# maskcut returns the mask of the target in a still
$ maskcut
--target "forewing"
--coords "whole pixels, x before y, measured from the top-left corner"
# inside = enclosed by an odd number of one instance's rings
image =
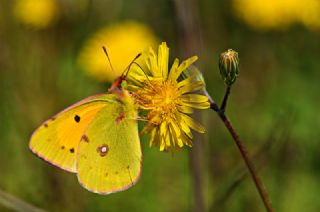
[[[46,121],[37,129],[33,133],[29,143],[29,147],[32,151],[34,153],[45,160],[65,170],[72,172],[76,172],[76,159],[78,147],[82,136],[85,129],[92,120],[102,108],[109,103],[111,94],[102,94],[87,98],[73,105]]]
[[[107,194],[127,189],[136,183],[140,176],[141,168],[141,157],[142,157],[136,117],[136,111],[129,105],[119,102],[114,104],[110,104],[101,110],[85,131],[79,146],[77,162],[77,170],[79,182],[87,189],[93,192],[103,194]]]

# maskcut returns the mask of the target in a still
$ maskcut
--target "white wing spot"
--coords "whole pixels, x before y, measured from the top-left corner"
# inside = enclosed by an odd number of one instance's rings
[[[104,144],[102,145],[98,147],[97,146],[97,151],[100,155],[102,157],[106,156],[109,150],[109,148],[107,144]]]
[[[107,151],[107,147],[105,146],[104,145],[101,149],[102,154],[103,153],[106,153]]]

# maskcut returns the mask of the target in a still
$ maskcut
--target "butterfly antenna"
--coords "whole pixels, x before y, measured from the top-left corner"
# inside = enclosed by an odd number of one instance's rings
[[[138,64],[135,62],[142,54],[143,53],[139,53],[132,61],[127,67],[124,71],[124,74],[123,74],[126,78],[128,74],[133,63],[134,64]]]
[[[130,69],[133,64],[138,66],[140,69],[145,75],[148,81],[150,81],[147,74],[146,73],[142,67],[136,62],[135,61],[140,57],[142,53],[139,53],[128,66],[125,70],[126,71],[127,69],[126,75],[125,73],[125,77],[127,76]]]
[[[102,46],[102,48],[107,58],[111,69],[114,75],[115,77],[116,75],[116,74],[111,62],[111,61],[106,48],[105,46]]]
[[[144,74],[149,82],[150,82],[149,78],[145,71],[144,70],[138,63],[135,62],[131,63],[137,65]]]

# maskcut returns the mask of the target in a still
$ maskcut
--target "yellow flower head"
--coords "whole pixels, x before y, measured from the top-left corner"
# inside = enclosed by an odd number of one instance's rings
[[[318,0],[271,0],[266,1],[264,0],[233,0],[233,6],[235,11],[238,16],[244,20],[247,24],[256,29],[261,30],[278,29],[282,30],[295,23],[301,23],[311,29],[320,29],[320,1]]]
[[[59,14],[59,8],[58,4],[56,0],[17,0],[15,1],[14,10],[14,14],[17,19],[18,20],[22,23],[33,27],[38,29],[42,29],[47,27],[53,24],[56,20]]]
[[[100,81],[112,81],[122,74],[122,73],[128,65],[138,53],[145,51],[150,46],[155,46],[157,42],[155,36],[148,27],[140,23],[130,21],[102,28],[102,29],[93,34],[86,43],[80,53],[78,60],[79,65],[90,75]],[[102,46],[106,46],[115,72],[113,72],[108,64],[106,56],[102,50]],[[137,61],[142,61],[143,55]]]
[[[134,91],[134,95],[140,108],[147,111],[147,118],[148,122],[143,130],[143,133],[151,133],[150,146],[159,145],[161,151],[169,150],[175,147],[192,146],[192,137],[191,128],[203,134],[206,130],[197,122],[187,115],[193,113],[193,108],[202,109],[209,108],[210,105],[206,96],[199,94],[191,93],[204,88],[204,82],[196,79],[196,77],[192,75],[182,79],[181,74],[193,63],[197,60],[196,56],[191,57],[180,64],[178,59],[175,60],[170,70],[168,69],[169,49],[165,42],[159,46],[158,55],[150,48],[146,61],[147,69],[143,74],[133,74],[129,73],[129,87]]]

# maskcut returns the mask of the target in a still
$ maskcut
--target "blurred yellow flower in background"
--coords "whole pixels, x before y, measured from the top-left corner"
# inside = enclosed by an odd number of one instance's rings
[[[295,23],[301,23],[310,29],[320,29],[320,1],[318,0],[271,0],[266,1],[264,0],[233,0],[233,8],[237,16],[238,16],[254,29],[263,30],[268,30],[273,29],[282,30],[286,29],[291,25]]]
[[[120,23],[102,28],[92,35],[86,43],[80,53],[78,60],[78,64],[90,75],[100,81],[113,81],[116,77],[120,76],[125,69],[129,64],[137,55],[138,53],[142,53],[142,55],[137,61],[140,65],[146,55],[143,52],[147,50],[150,46],[154,47],[157,43],[157,38],[153,33],[146,25],[132,21],[128,21],[126,22]],[[113,73],[109,65],[106,56],[102,50],[102,46],[106,46],[113,68],[116,73]]]
[[[14,6],[14,11],[13,12],[16,19],[22,23],[38,29],[42,29],[47,27],[53,24],[57,19],[59,15],[59,6],[57,1],[55,0],[16,0]]]

